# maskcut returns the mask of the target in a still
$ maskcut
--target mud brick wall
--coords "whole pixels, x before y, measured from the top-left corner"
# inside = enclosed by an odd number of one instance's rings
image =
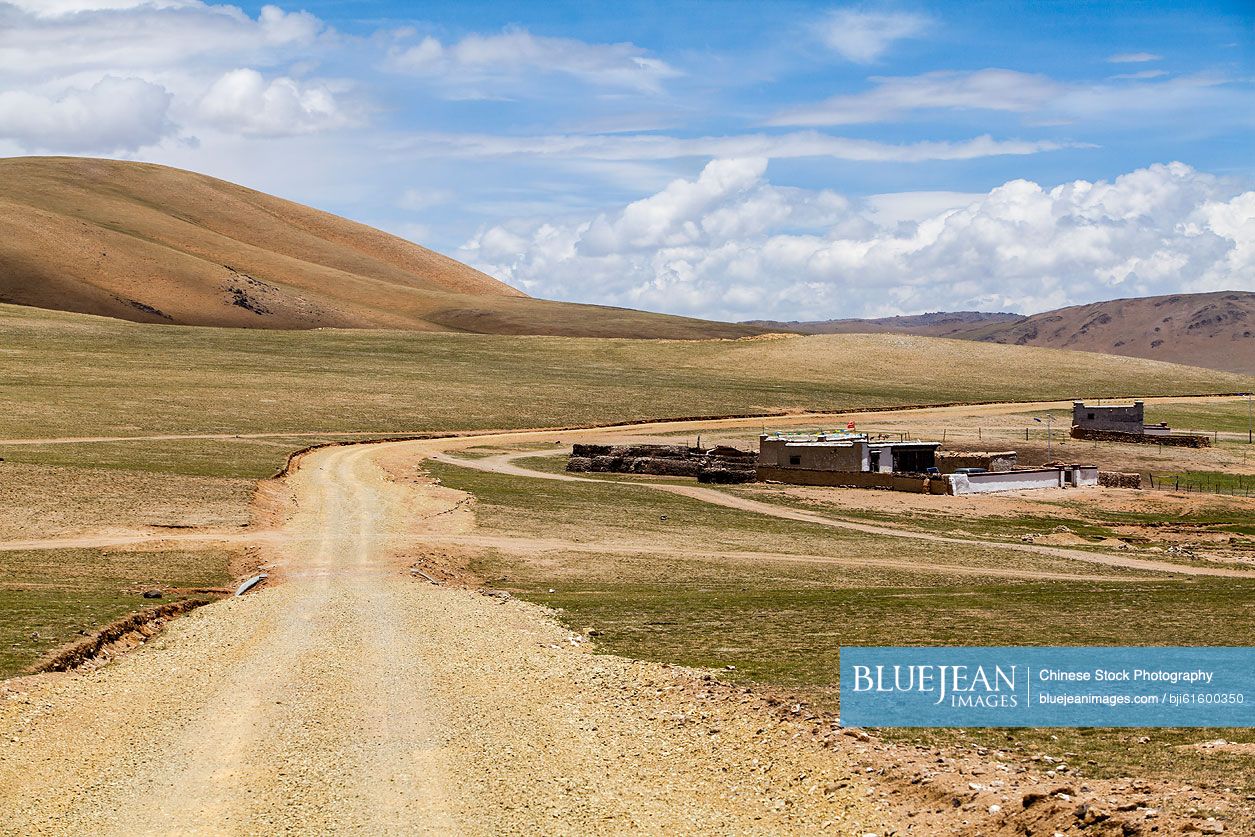
[[[915,493],[948,494],[948,485],[944,479],[875,472],[839,471],[828,471],[760,465],[757,469],[758,480],[792,484],[840,487],[875,488]]]
[[[1014,451],[986,452],[971,451],[937,451],[936,456],[936,462],[939,469],[946,473],[951,473],[958,468],[970,468],[977,467],[996,472],[1003,472],[1013,470],[1016,466],[1018,454]]]
[[[1209,436],[1188,434],[1147,434],[1089,430],[1078,427],[1073,427],[1070,434],[1074,438],[1095,441],[1106,441],[1194,448],[1211,447],[1211,440]]]
[[[1098,485],[1106,487],[1136,489],[1142,489],[1142,478],[1140,473],[1129,473],[1106,471],[1100,470],[1098,476]]]

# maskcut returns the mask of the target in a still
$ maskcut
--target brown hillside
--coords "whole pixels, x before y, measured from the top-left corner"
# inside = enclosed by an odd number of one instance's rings
[[[853,319],[804,322],[754,321],[746,324],[766,329],[800,331],[806,333],[897,333],[1084,351],[1144,358],[1255,375],[1255,291],[1223,291],[1219,292],[1122,299],[1064,308],[1025,317],[1011,314],[974,312],[946,312],[875,319]]]
[[[1087,351],[1139,357],[1255,375],[1255,292],[1220,292],[1123,299],[1064,308],[1027,317],[1016,323],[979,328],[957,336],[992,342]]]
[[[141,322],[261,328],[367,327],[516,334],[688,338],[742,336],[762,329],[612,308],[536,300],[462,263],[376,229],[208,176],[157,165],[86,158],[0,158],[0,302],[116,317]]]

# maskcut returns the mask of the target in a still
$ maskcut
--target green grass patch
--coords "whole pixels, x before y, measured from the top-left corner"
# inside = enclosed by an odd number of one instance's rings
[[[228,552],[217,550],[193,551],[130,552],[87,549],[0,552],[0,668],[0,678],[21,673],[48,652],[129,613],[156,603],[142,598],[142,590],[157,587],[214,587],[227,583]],[[169,595],[161,601],[177,600],[183,596]]]
[[[1127,573],[1110,569],[1110,580],[1010,580],[980,573],[960,578],[942,571],[940,562],[1005,568],[1035,565],[1032,558],[993,547],[940,549],[899,539],[836,531],[708,506],[617,479],[591,483],[552,482],[433,464],[444,484],[476,494],[479,525],[492,530],[563,536],[597,532],[599,539],[632,538],[639,532],[658,544],[692,544],[690,551],[626,554],[555,550],[539,556],[486,552],[476,557],[471,567],[494,586],[554,608],[573,631],[596,630],[598,647],[612,654],[718,670],[722,679],[791,689],[823,708],[838,711],[838,651],[842,645],[1244,645],[1255,632],[1255,580],[1165,576],[1154,581],[1130,580]],[[884,734],[899,741],[1006,748],[1028,756],[1041,752],[1066,760],[1084,776],[1186,776],[1195,783],[1250,788],[1255,780],[1255,759],[1173,748],[1216,737],[1250,741],[1250,731],[1116,730],[894,730]],[[785,554],[794,546],[846,559],[845,563],[818,564],[801,556],[701,555],[727,545]],[[858,565],[857,558],[900,558],[906,566],[891,568]],[[1051,568],[1104,574],[1109,569],[1062,560]],[[551,469],[564,463],[559,456],[520,459],[520,464]],[[1058,524],[1056,517],[1025,522],[1027,528]]]
[[[527,586],[512,585],[520,595],[560,609],[572,627],[594,626],[603,633],[598,642],[613,653],[711,668],[735,665],[738,678],[787,686],[830,687],[838,682],[837,649],[842,645],[1205,645],[1243,644],[1255,633],[1255,616],[1247,604],[1255,594],[1255,581],[1144,583],[1115,582],[931,585],[901,587],[817,589],[812,584],[745,588],[740,579],[730,578],[722,583],[639,585],[601,583],[586,585],[554,579]],[[543,583],[561,584],[551,594]]]
[[[440,462],[427,462],[426,468],[446,486],[471,493],[477,498],[476,513],[480,527],[500,533],[566,539],[574,542],[621,541],[696,552],[768,552],[784,555],[832,557],[856,561],[891,561],[915,572],[930,574],[933,563],[955,565],[959,567],[1123,576],[1133,574],[1119,568],[1077,563],[1071,560],[977,545],[937,543],[867,533],[740,511],[634,484],[630,477],[582,481],[562,481],[491,473]],[[557,467],[563,462],[559,457],[523,458],[518,464]]]
[[[0,446],[0,454],[6,461],[31,464],[102,469],[140,471],[191,476],[260,479],[269,477],[282,467],[291,451],[333,439],[323,438],[287,437],[282,439],[253,440],[249,439],[196,439],[149,441],[122,441]]]
[[[1230,401],[1194,404],[1154,403],[1147,405],[1147,420],[1155,423],[1165,422],[1178,432],[1212,433],[1218,431],[1222,433],[1246,433],[1249,426],[1248,404],[1244,398]]]
[[[1184,470],[1152,471],[1154,488],[1204,493],[1227,494],[1238,496],[1255,496],[1255,475],[1216,471]]]

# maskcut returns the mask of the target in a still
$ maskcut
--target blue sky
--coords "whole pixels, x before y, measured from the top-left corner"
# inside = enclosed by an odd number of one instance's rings
[[[0,154],[71,153],[150,160],[202,171],[370,223],[467,261],[536,295],[722,318],[870,316],[951,308],[1034,310],[1119,296],[1255,286],[1255,11],[1250,3],[577,3],[311,2],[229,5],[187,0],[0,0]]]

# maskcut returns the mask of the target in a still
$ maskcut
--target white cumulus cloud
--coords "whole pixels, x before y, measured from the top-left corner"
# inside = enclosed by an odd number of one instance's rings
[[[199,114],[202,119],[227,131],[262,136],[288,136],[329,130],[352,124],[353,120],[340,107],[333,93],[326,85],[303,83],[287,77],[280,77],[267,81],[257,70],[244,68],[224,73],[208,90],[200,101]]]
[[[5,0],[8,4],[41,17],[53,17],[87,11],[117,10],[141,7],[162,8],[188,7],[198,5],[198,0]]]
[[[51,97],[21,90],[0,91],[0,136],[17,142],[27,150],[58,149],[77,152],[94,150],[131,151],[159,140],[173,128],[166,118],[171,96],[162,86],[138,79],[107,76],[89,88],[71,88]]]
[[[91,72],[124,72],[185,70],[195,62],[211,65],[218,60],[239,66],[240,60],[277,62],[311,47],[326,27],[318,18],[306,12],[287,12],[271,4],[263,7],[255,20],[233,5],[201,3],[197,0],[137,3],[113,2],[72,3],[67,0],[56,8],[85,7],[71,13],[49,15],[20,10],[0,3],[0,81],[6,76],[40,80]]]
[[[850,200],[833,192],[778,187],[767,181],[762,159],[712,160],[696,178],[677,180],[659,192],[611,212],[560,222],[520,219],[483,230],[464,245],[459,255],[486,271],[537,295],[728,319],[819,319],[842,316],[877,316],[942,309],[1020,310],[1027,313],[1107,297],[1250,287],[1255,260],[1255,193],[1180,163],[1158,164],[1106,181],[1076,181],[1048,187],[1026,180],[1012,180],[983,194],[923,193]]]

